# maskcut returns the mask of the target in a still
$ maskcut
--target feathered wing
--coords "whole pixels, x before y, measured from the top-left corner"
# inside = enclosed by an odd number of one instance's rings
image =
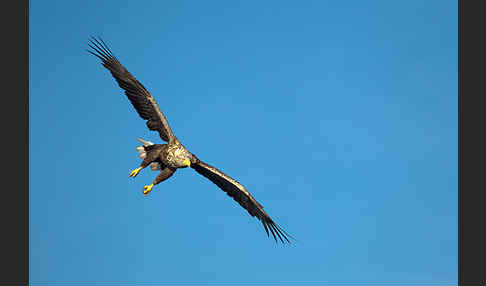
[[[88,52],[99,58],[102,62],[103,66],[109,70],[121,88],[125,90],[125,93],[138,113],[140,117],[146,120],[147,127],[151,130],[158,131],[160,136],[164,141],[172,143],[175,137],[172,132],[167,120],[160,109],[153,97],[145,87],[121,64],[101,38],[98,39],[91,37],[89,47],[93,50],[88,50]]]
[[[255,217],[261,221],[268,236],[269,236],[269,229],[277,243],[277,236],[282,243],[289,242],[289,235],[275,223],[263,209],[263,208],[246,189],[244,186],[221,171],[197,159],[197,162],[190,166],[197,172],[210,180],[225,192],[237,202],[245,209],[246,209],[251,216]]]

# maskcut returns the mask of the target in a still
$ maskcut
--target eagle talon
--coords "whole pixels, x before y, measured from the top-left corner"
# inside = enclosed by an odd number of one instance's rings
[[[154,185],[152,183],[151,185],[147,185],[143,187],[143,194],[144,196],[148,195],[151,191]]]
[[[139,168],[132,170],[129,175],[131,177],[136,177],[142,168],[140,166]]]

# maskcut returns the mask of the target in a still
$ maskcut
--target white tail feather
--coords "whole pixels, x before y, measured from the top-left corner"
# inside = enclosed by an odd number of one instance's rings
[[[154,145],[154,143],[149,141],[147,141],[137,137],[137,140],[141,142],[144,145],[136,147],[136,149],[139,153],[139,157],[143,160],[146,156],[146,152],[144,146],[147,146]],[[151,170],[155,171],[161,169],[161,167],[160,163],[156,162],[152,162],[149,166],[150,166]]]
[[[141,142],[144,146],[147,146],[154,145],[154,143],[149,141],[144,140],[138,137],[137,136],[137,140]]]
[[[146,146],[154,145],[154,143],[149,141],[144,140],[138,137],[137,136],[137,140],[141,142],[144,145],[136,147],[136,150],[140,153],[139,156],[142,160],[143,159],[146,157],[146,152],[144,148],[144,146]]]
[[[140,146],[135,149],[139,152],[139,156],[142,160],[143,159],[146,157],[146,152],[143,146]]]

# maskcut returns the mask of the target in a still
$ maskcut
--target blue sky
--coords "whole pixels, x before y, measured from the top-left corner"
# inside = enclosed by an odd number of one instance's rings
[[[30,285],[347,285],[457,285],[457,1],[95,1],[31,1],[30,8]],[[276,245],[265,233],[260,223],[210,182],[190,169],[179,170],[170,180],[158,185],[147,198],[140,191],[158,174],[146,169],[136,179],[128,178],[129,171],[139,165],[136,136],[159,142],[157,134],[149,131],[106,69],[86,51],[89,35],[101,35],[121,61],[154,95],[177,136],[195,155],[241,181],[269,213],[285,229],[300,241],[290,246]]]

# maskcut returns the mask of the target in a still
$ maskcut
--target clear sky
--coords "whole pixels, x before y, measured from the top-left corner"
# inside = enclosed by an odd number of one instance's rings
[[[457,1],[324,1],[45,1],[30,2],[30,285],[340,285],[457,285]],[[89,35],[101,35],[119,59],[155,96],[179,140],[201,159],[217,167],[244,184],[276,222],[299,240],[290,246],[277,245],[267,236],[261,224],[208,180],[189,169],[180,170],[167,181],[155,187],[150,196],[142,197],[142,185],[150,184],[157,173],[146,168],[136,179],[128,178],[129,171],[139,166],[136,136],[161,143],[156,133],[149,131],[107,70],[86,51]]]

